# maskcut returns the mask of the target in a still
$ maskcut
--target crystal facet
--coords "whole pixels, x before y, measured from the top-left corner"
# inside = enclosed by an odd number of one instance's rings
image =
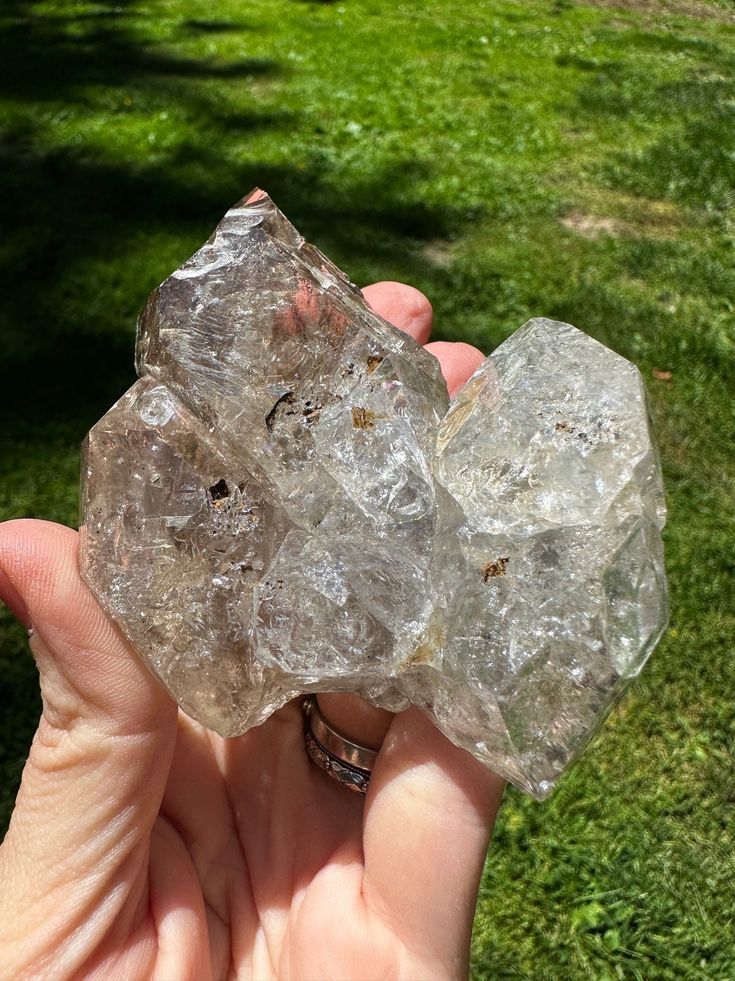
[[[137,362],[140,379],[88,433],[83,471],[83,573],[99,600],[187,713],[226,737],[242,733],[299,693],[353,690],[391,711],[418,704],[451,740],[534,796],[544,797],[646,659],[667,623],[661,532],[665,516],[660,471],[650,433],[642,379],[634,366],[572,326],[538,318],[527,323],[488,358],[450,404],[437,361],[416,343],[374,314],[344,275],[301,236],[261,191],[229,210],[209,241],[153,293],[139,320]]]

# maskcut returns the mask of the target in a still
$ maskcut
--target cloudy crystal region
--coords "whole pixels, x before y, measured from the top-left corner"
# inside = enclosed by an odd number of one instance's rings
[[[660,470],[651,437],[642,378],[634,366],[572,326],[538,318],[523,326],[486,360],[450,404],[436,359],[369,310],[356,286],[303,238],[261,191],[230,209],[208,242],[152,294],[138,323],[137,382],[88,433],[83,470],[83,573],[102,604],[187,713],[224,736],[242,734],[299,693],[354,690],[391,711],[418,704],[451,740],[536,797],[545,796],[650,654],[666,623],[666,589],[661,540],[664,512]]]

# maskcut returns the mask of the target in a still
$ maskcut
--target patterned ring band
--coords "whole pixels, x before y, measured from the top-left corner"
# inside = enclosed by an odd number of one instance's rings
[[[377,752],[354,742],[342,735],[327,722],[318,707],[316,696],[312,695],[305,699],[303,706],[306,721],[305,742],[307,752],[312,762],[345,788],[365,795],[369,785],[372,767],[377,757]]]

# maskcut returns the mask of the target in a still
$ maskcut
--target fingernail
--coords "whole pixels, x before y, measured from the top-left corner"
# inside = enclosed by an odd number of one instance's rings
[[[23,625],[27,630],[31,630],[30,620],[28,612],[24,602],[4,572],[0,569],[0,599]]]

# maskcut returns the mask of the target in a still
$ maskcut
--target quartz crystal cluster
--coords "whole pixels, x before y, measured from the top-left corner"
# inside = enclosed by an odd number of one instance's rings
[[[664,520],[663,493],[640,374],[634,366],[572,326],[543,319],[530,320],[488,358],[450,404],[437,360],[370,310],[355,286],[315,248],[308,245],[267,196],[257,191],[229,211],[206,244],[152,294],[138,322],[137,382],[88,433],[83,471],[83,574],[102,604],[187,713],[224,736],[241,734],[299,693],[351,690],[390,710],[418,704],[451,740],[536,797],[544,796],[645,661],[666,623],[666,592],[660,531]]]

